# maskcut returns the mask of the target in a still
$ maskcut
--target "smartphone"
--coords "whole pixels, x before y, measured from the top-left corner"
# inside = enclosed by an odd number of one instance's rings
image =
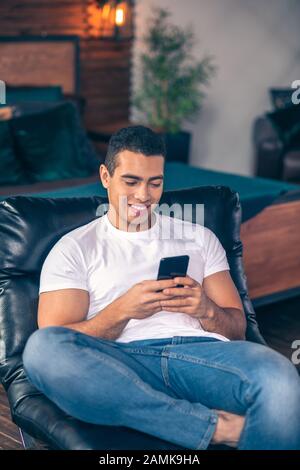
[[[181,256],[177,256],[162,258],[160,261],[159,269],[158,273],[157,280],[170,279],[177,277],[182,277],[186,276],[189,260],[189,255],[183,255]],[[177,287],[184,287],[180,283]]]

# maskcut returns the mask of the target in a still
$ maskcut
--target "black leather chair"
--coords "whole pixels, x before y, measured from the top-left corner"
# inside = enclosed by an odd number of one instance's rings
[[[15,196],[0,202],[0,372],[2,383],[7,393],[11,410],[12,419],[20,429],[26,448],[71,449],[124,450],[182,449],[173,444],[129,428],[87,424],[67,415],[31,385],[27,379],[22,366],[22,353],[27,339],[37,327],[37,311],[39,276],[44,259],[51,248],[58,239],[67,232],[94,219],[99,205],[107,201],[103,198],[97,197],[50,199]],[[242,299],[247,319],[247,340],[265,344],[257,325],[253,308],[247,292],[247,285],[242,263],[242,245],[240,238],[241,209],[238,194],[226,187],[218,186],[208,186],[164,193],[161,202],[187,204],[203,203],[205,208],[205,225],[214,231],[226,250],[232,276]]]

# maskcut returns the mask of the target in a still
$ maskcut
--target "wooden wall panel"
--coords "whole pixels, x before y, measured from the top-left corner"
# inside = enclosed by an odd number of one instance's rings
[[[0,2],[0,35],[6,35],[11,36],[24,34],[29,35],[78,35],[80,39],[80,93],[86,100],[85,124],[87,128],[93,129],[113,121],[127,121],[129,113],[129,98],[131,55],[132,40],[128,40],[120,42],[116,42],[112,40],[102,40],[88,37],[86,10],[89,0],[6,0]]]
[[[0,46],[0,73],[1,79],[9,85],[20,86],[24,85],[43,86],[44,84],[55,85],[59,84],[62,88],[63,92],[67,94],[72,94],[76,93],[76,70],[77,68],[76,47],[73,40],[63,41],[43,41],[30,40],[30,41],[15,41],[9,42],[1,41]]]
[[[243,261],[248,283],[250,297],[254,299],[291,289],[300,287],[300,248],[299,244],[300,222],[300,201],[296,200],[291,202],[271,205],[254,217],[242,224],[241,231],[241,238],[244,248]]]

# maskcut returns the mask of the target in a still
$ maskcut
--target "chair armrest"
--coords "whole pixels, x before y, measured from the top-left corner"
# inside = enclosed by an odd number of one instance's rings
[[[264,116],[257,119],[254,124],[253,132],[253,136],[255,159],[255,172],[256,176],[277,179],[281,179],[282,171],[282,160],[284,149],[284,144],[281,138],[269,119],[265,116]]]

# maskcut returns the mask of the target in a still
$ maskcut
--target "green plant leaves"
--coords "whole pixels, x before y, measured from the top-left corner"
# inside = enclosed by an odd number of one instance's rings
[[[159,8],[155,10],[154,16],[144,40],[147,47],[147,52],[141,55],[142,75],[142,84],[140,90],[134,95],[133,105],[145,115],[148,125],[166,132],[177,132],[181,129],[182,123],[185,119],[191,119],[199,110],[205,95],[202,88],[208,84],[216,69],[211,56],[205,56],[202,60],[197,62],[193,57],[192,52],[194,45],[194,32],[190,29],[183,29],[170,23],[169,19],[170,14],[167,10]]]

